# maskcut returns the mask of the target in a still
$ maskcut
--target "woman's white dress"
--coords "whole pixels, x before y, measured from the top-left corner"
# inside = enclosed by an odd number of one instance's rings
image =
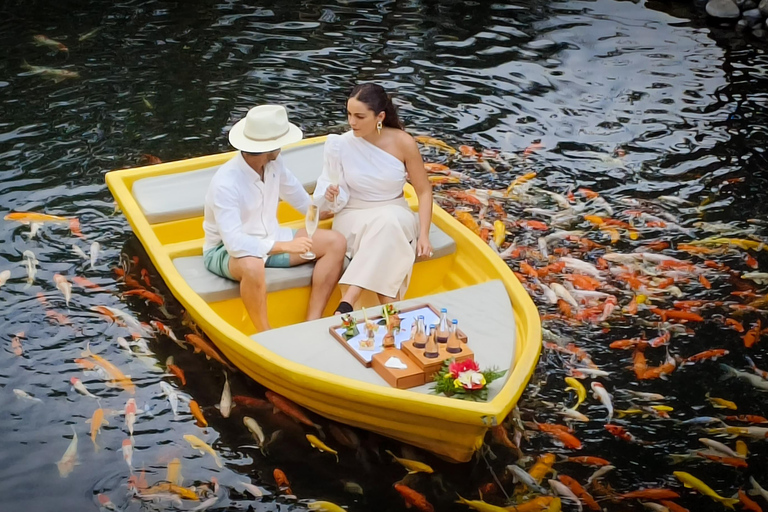
[[[354,285],[388,297],[403,297],[410,281],[414,261],[419,228],[418,216],[409,207],[403,195],[403,188],[406,182],[406,167],[399,159],[362,138],[356,137],[351,131],[341,135],[329,135],[325,143],[323,172],[318,180],[314,195],[315,203],[320,205],[325,201],[327,207],[335,213],[333,229],[343,234],[347,241],[347,256],[352,260],[340,280],[341,285]],[[332,183],[338,184],[340,189],[336,204],[328,204],[324,197],[325,192]]]

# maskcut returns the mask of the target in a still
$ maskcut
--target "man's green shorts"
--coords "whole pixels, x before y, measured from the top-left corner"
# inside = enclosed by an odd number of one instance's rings
[[[235,281],[229,270],[229,264],[230,256],[222,242],[216,247],[207,251],[203,255],[205,268],[209,271],[219,276]],[[289,253],[281,253],[268,256],[265,263],[265,267],[272,267],[285,268],[290,267],[290,257]]]

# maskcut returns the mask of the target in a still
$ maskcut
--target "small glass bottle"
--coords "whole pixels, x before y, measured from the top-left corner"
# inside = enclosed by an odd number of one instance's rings
[[[443,308],[440,311],[440,318],[436,333],[436,341],[439,343],[447,343],[450,332],[450,328],[447,316],[447,309]]]
[[[425,321],[424,316],[419,316],[417,320],[416,326],[416,330],[413,337],[413,347],[421,349],[425,348],[427,342],[427,338],[425,330]]]
[[[439,351],[435,336],[437,328],[437,325],[430,325],[430,331],[425,348],[424,357],[429,358],[435,358],[439,357]]]
[[[455,354],[462,352],[462,342],[458,337],[457,330],[457,326],[458,322],[455,318],[452,322],[446,350],[450,353]]]

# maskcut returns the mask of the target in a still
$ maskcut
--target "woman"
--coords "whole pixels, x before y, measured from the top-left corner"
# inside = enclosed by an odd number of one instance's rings
[[[315,202],[319,205],[323,198],[327,203],[326,207],[335,213],[333,227],[347,238],[347,254],[352,260],[340,281],[340,285],[346,285],[337,313],[348,313],[366,289],[377,294],[380,303],[387,303],[402,298],[408,286],[415,257],[432,255],[429,239],[432,211],[432,191],[417,144],[413,138],[403,130],[394,105],[384,89],[379,85],[367,83],[358,85],[353,89],[347,102],[348,121],[352,130],[342,135],[329,135],[324,148],[324,167],[314,193]],[[418,217],[409,207],[402,194],[407,177],[417,193],[419,206]]]

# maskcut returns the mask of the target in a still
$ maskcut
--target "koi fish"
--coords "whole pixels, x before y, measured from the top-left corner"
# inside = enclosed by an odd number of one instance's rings
[[[412,489],[406,485],[401,483],[393,484],[395,489],[403,498],[408,509],[412,507],[421,512],[434,512],[434,507],[429,502],[424,495]]]
[[[100,431],[102,425],[108,425],[109,423],[104,417],[104,410],[101,408],[97,408],[90,419],[85,422],[91,424],[90,431],[90,436],[95,448],[98,452],[99,448],[96,442],[97,435]]]
[[[247,416],[243,416],[243,423],[246,427],[251,433],[253,437],[258,443],[258,445],[263,454],[265,450],[265,436],[263,430],[256,420]]]
[[[70,382],[75,390],[82,395],[97,399],[98,397],[89,392],[83,383],[76,377],[71,377]]]
[[[720,364],[721,369],[725,370],[726,374],[725,378],[732,377],[736,377],[749,382],[752,386],[762,390],[768,390],[768,381],[758,375],[753,374],[743,371],[741,371],[724,364]]]
[[[56,51],[60,51],[64,53],[68,53],[68,48],[62,43],[47,37],[48,36],[38,34],[33,36],[33,39],[36,46],[42,46]]]
[[[506,228],[503,222],[499,220],[495,220],[493,226],[493,240],[497,247],[501,247],[504,242],[506,238]]]
[[[326,452],[334,454],[336,458],[337,462],[339,462],[338,452],[329,447],[319,439],[315,436],[311,434],[307,434],[306,437],[312,447],[317,449],[322,452]]]
[[[135,420],[136,420],[137,409],[135,400],[131,397],[127,402],[124,410],[125,420],[125,424],[128,430],[129,434],[131,438],[133,437]]]
[[[457,211],[453,213],[457,220],[471,231],[477,235],[481,234],[480,233],[480,227],[477,222],[471,214],[465,211]]]
[[[157,320],[151,320],[150,324],[154,329],[163,334],[167,336],[182,348],[186,348],[186,344],[178,339],[175,334],[171,329],[161,322]]]
[[[634,436],[622,427],[618,425],[610,424],[606,424],[605,427],[611,434],[620,439],[624,441],[629,442],[641,444],[647,444],[643,441],[640,441]]]
[[[93,242],[90,247],[89,253],[89,257],[91,268],[95,268],[98,258],[100,254],[100,246],[99,242]]]
[[[721,398],[709,396],[709,393],[705,395],[707,399],[714,407],[719,408],[724,408],[732,410],[737,410],[737,405],[732,401]]]
[[[408,470],[408,474],[413,474],[421,472],[426,473],[433,473],[434,471],[430,466],[422,462],[404,458],[400,458],[394,455],[391,451],[387,450],[386,452],[393,457],[395,461],[402,465],[402,466]]]
[[[192,434],[185,434],[183,437],[191,446],[193,449],[197,450],[202,454],[209,453],[214,459],[216,464],[219,468],[223,468],[223,464],[215,450],[211,446]]]
[[[78,256],[83,259],[87,261],[89,260],[89,256],[85,254],[85,253],[77,244],[73,244],[72,247],[73,252]]]
[[[309,510],[317,510],[323,512],[346,512],[346,509],[339,506],[334,503],[326,501],[313,501],[315,502],[308,503],[307,506]]]
[[[755,325],[748,331],[742,337],[745,347],[750,348],[756,344],[759,340],[761,336],[761,331],[762,327],[760,318],[758,319]]]
[[[79,72],[62,69],[53,68],[44,66],[34,66],[29,64],[24,60],[21,67],[26,71],[29,71],[30,74],[37,74],[42,76],[43,78],[50,79],[57,83],[67,79],[73,79],[80,78]]]
[[[574,457],[566,457],[562,459],[564,461],[587,465],[596,466],[606,466],[611,465],[609,461],[598,457],[590,456],[576,456]]]
[[[540,483],[547,474],[554,471],[552,467],[556,460],[556,458],[554,454],[547,453],[540,456],[536,462],[528,472],[531,477],[536,483]]]
[[[579,439],[575,437],[570,429],[561,425],[540,423],[535,426],[539,430],[553,436],[567,448],[576,450],[581,449],[582,445]]]
[[[4,218],[4,220],[15,221],[26,225],[33,222],[40,223],[50,222],[55,223],[64,222],[68,222],[69,218],[51,215],[32,212],[14,212],[7,214]]]
[[[208,360],[213,359],[232,371],[235,369],[228,363],[219,354],[212,344],[208,342],[201,337],[195,334],[187,334],[185,338],[194,348],[194,353],[203,352]]]
[[[56,463],[59,471],[60,477],[65,478],[73,471],[75,466],[78,465],[77,449],[78,439],[75,429],[72,426],[73,436],[72,441],[71,441],[61,459]]]
[[[81,35],[78,37],[78,41],[81,42],[85,41],[93,37],[94,36],[104,28],[102,27],[97,27],[97,28],[90,31]]]
[[[240,395],[234,395],[233,398],[233,403],[237,405],[250,408],[263,409],[269,409],[275,407],[270,402],[262,399]]]
[[[166,367],[169,372],[173,375],[180,380],[181,384],[185,386],[186,384],[186,379],[184,371],[179,367],[174,364],[173,356],[169,356],[166,360]]]
[[[763,512],[761,507],[753,500],[741,489],[739,489],[738,494],[738,498],[741,503],[742,509],[752,512]]]
[[[230,388],[227,375],[224,371],[225,380],[219,405],[218,407],[223,418],[229,418],[232,407],[232,401]]]
[[[587,396],[587,392],[583,385],[576,379],[572,377],[566,377],[565,381],[569,386],[564,389],[567,391],[572,390],[576,392],[577,396],[577,402],[573,409],[576,410],[583,403]]]
[[[712,454],[704,452],[696,452],[697,455],[703,458],[726,465],[739,468],[748,468],[748,464],[743,458],[737,457],[726,457]]]
[[[199,501],[199,497],[193,490],[170,483],[166,482],[162,482],[146,489],[142,493],[142,495],[147,496],[155,495],[165,493],[171,493],[177,495],[182,498],[193,501]]]
[[[542,493],[542,494],[546,492],[540,484],[540,479],[538,479],[533,475],[527,472],[522,468],[516,465],[507,465],[506,470],[512,473],[514,483],[521,483],[530,489],[536,492]],[[541,476],[542,480],[546,473]]]
[[[574,503],[579,511],[580,512],[583,508],[580,500],[572,490],[566,485],[557,480],[551,479],[548,482],[550,487],[555,493],[557,495]]]
[[[168,463],[167,468],[166,477],[166,481],[178,486],[183,486],[183,477],[181,473],[181,462],[179,458],[174,458]]]
[[[66,304],[68,308],[71,299],[72,289],[72,284],[63,276],[57,273],[58,274],[54,274],[54,281],[58,290],[64,295]]]
[[[703,482],[689,473],[678,471],[674,471],[673,475],[684,484],[685,487],[694,489],[700,493],[722,504],[727,508],[734,509],[734,505],[739,503],[739,499],[725,498],[718,494]]]
[[[161,381],[160,386],[163,393],[167,398],[171,407],[172,413],[173,411],[174,418],[178,418],[178,405],[179,397],[175,390],[168,383]]]
[[[433,147],[447,152],[452,155],[456,155],[457,150],[444,142],[438,139],[432,137],[426,136],[414,136],[415,141],[429,147]]]
[[[10,279],[11,275],[11,274],[10,270],[3,270],[0,274],[0,287],[1,287]]]
[[[270,403],[272,403],[274,407],[273,412],[281,412],[292,418],[302,424],[316,428],[318,432],[322,432],[322,427],[312,422],[304,413],[298,405],[286,398],[278,394],[268,390],[265,394]]]
[[[456,503],[464,504],[475,510],[479,512],[507,512],[506,508],[496,506],[485,502],[481,500],[468,500],[459,495]]]
[[[283,471],[277,468],[273,472],[273,477],[276,483],[277,487],[281,490],[285,491],[287,494],[292,495],[293,493],[290,487],[290,483],[286,475]]]
[[[133,444],[131,439],[125,439],[122,443],[121,447],[124,459],[128,465],[132,472],[133,468],[132,466]]]
[[[31,401],[40,403],[44,402],[42,400],[31,395],[22,389],[15,388],[14,387],[13,392],[17,398]]]
[[[649,499],[653,500],[670,499],[676,499],[681,497],[677,492],[668,489],[658,488],[650,488],[648,489],[643,489],[622,494],[616,497],[620,499]]]
[[[198,403],[194,400],[190,400],[189,405],[190,411],[193,416],[196,420],[197,425],[201,427],[207,427],[208,423],[204,416],[202,411]]]
[[[715,349],[702,352],[689,357],[683,360],[681,364],[686,364],[693,363],[705,360],[715,360],[719,358],[729,354],[729,351],[726,349]]]
[[[102,357],[90,351],[90,342],[88,342],[86,351],[82,353],[82,357],[91,357],[99,366],[105,370],[110,377],[112,383],[120,387],[132,395],[135,394],[135,386],[129,377],[124,374],[114,365]]]
[[[612,402],[611,395],[607,392],[602,384],[598,382],[591,382],[591,388],[593,392],[593,397],[599,400],[607,410],[608,414],[607,421],[610,422],[613,416],[613,406]]]
[[[560,474],[558,478],[561,483],[565,485],[581,500],[592,510],[597,511],[601,511],[600,507],[594,499],[576,480],[569,476]]]

